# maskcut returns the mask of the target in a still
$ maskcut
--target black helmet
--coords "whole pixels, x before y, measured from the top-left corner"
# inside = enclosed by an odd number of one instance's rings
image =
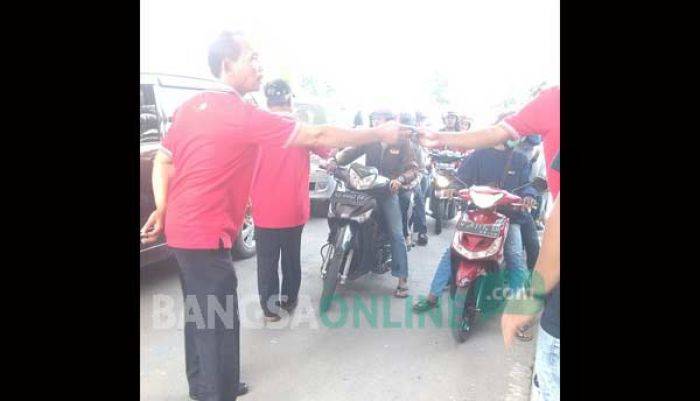
[[[374,125],[373,121],[378,118],[381,117],[385,118],[387,120],[395,120],[396,118],[396,114],[394,114],[391,110],[387,109],[380,109],[373,111],[369,116],[370,122],[372,126]]]
[[[416,124],[416,118],[414,114],[406,112],[403,112],[399,114],[399,123],[402,124],[406,125],[415,126]]]
[[[281,79],[277,79],[267,83],[264,88],[264,92],[269,105],[279,105],[288,104],[293,96],[291,89],[289,85],[285,80]]]

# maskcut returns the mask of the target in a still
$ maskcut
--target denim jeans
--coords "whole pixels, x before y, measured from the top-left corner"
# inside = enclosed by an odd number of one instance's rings
[[[523,287],[527,278],[528,272],[525,263],[520,228],[518,224],[511,224],[504,246],[504,255],[508,277],[509,287],[513,292]],[[430,288],[430,294],[438,298],[451,278],[452,274],[451,261],[451,247],[448,247],[443,254],[436,269]]]
[[[526,253],[526,260],[528,269],[533,270],[537,259],[539,255],[540,247],[539,238],[535,222],[530,215],[525,215],[525,217],[520,225],[523,245]]]
[[[508,277],[508,284],[511,291],[516,291],[523,288],[529,273],[526,264],[523,243],[521,225],[511,223],[505,240],[504,249],[504,256]]]
[[[429,179],[427,174],[423,174],[419,184],[415,187],[415,191],[413,217],[413,231],[422,234],[427,234],[426,216],[425,209],[425,200]]]
[[[540,325],[537,338],[536,353],[533,380],[539,391],[540,399],[544,401],[560,401],[560,339],[549,335]]]
[[[392,194],[385,197],[381,197],[377,199],[379,207],[381,207],[382,213],[384,219],[385,227],[391,238],[392,264],[392,276],[400,278],[408,278],[408,267],[407,250],[403,230],[402,217],[398,195]]]
[[[430,294],[434,297],[439,298],[446,285],[448,284],[452,274],[451,263],[451,247],[447,247],[441,258],[436,270],[430,287]]]

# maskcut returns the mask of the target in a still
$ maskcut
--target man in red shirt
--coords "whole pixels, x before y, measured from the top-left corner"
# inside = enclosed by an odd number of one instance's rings
[[[484,129],[470,132],[435,132],[423,130],[423,146],[430,147],[450,146],[469,149],[486,148],[505,142],[510,139],[517,140],[522,136],[531,135],[541,135],[543,139],[545,158],[548,166],[547,173],[547,180],[553,198],[556,198],[559,191],[559,172],[551,168],[552,162],[559,148],[560,140],[560,90],[557,86],[540,92],[538,96],[525,106],[516,114],[507,118],[498,124]]]
[[[230,254],[230,250],[244,216],[259,146],[318,146],[341,147],[381,141],[395,143],[400,137],[400,125],[392,123],[369,129],[350,130],[329,126],[315,126],[300,123],[291,118],[269,113],[243,101],[241,95],[259,90],[262,75],[257,52],[252,49],[241,33],[224,32],[209,48],[208,62],[213,75],[232,88],[229,92],[203,92],[183,103],[174,114],[172,124],[154,161],[153,182],[156,208],[142,229],[141,234],[143,243],[154,242],[165,229],[166,239],[178,262],[185,305],[185,356],[190,395],[193,399],[211,401],[234,401],[239,393],[239,327],[237,293],[237,281]],[[190,321],[193,315],[197,322]]]
[[[258,284],[260,303],[267,321],[279,321],[280,317],[277,312],[277,306],[290,311],[296,306],[301,280],[300,254],[302,230],[310,215],[309,180],[310,160],[308,154],[312,151],[325,159],[330,155],[330,148],[316,148],[269,146],[264,146],[260,148],[254,172],[251,194],[257,250]],[[287,82],[279,79],[268,83],[264,90],[269,111],[285,116],[292,116],[292,92]],[[281,299],[278,271],[280,263],[280,253],[282,274]]]

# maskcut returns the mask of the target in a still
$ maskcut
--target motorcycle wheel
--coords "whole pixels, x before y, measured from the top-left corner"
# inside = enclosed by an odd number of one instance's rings
[[[319,308],[321,313],[325,313],[329,308],[339,280],[339,273],[342,265],[345,259],[345,252],[341,250],[342,243],[346,230],[350,229],[350,227],[346,225],[338,228],[334,242],[334,246],[328,265],[325,278],[323,280],[323,286]]]
[[[474,287],[473,282],[466,287],[460,287],[454,288],[452,296],[454,323],[452,327],[452,332],[453,336],[458,343],[462,343],[467,340],[471,331],[476,315],[475,305],[473,303],[473,297],[470,290]],[[452,286],[455,286],[453,282]]]

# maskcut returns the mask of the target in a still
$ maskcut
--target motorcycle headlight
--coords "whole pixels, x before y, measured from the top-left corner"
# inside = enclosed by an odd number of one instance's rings
[[[491,194],[483,193],[472,190],[470,193],[470,197],[473,203],[478,207],[483,209],[487,209],[492,207],[505,195],[502,193]]]
[[[436,175],[436,185],[440,188],[444,188],[449,186],[450,185],[450,181],[447,177],[440,175]]]
[[[376,175],[372,174],[362,178],[352,169],[350,169],[349,176],[349,180],[353,187],[358,190],[366,190],[371,188],[375,181],[377,177]]]

